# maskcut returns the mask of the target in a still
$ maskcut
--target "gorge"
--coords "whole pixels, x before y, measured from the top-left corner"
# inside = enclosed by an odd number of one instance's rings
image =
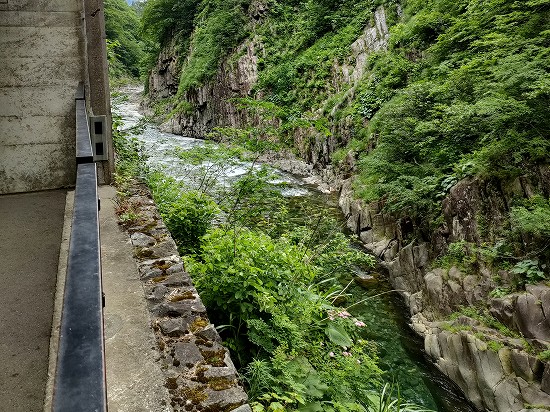
[[[550,404],[550,288],[547,283],[549,257],[550,171],[548,164],[548,51],[549,1],[510,2],[444,1],[419,2],[265,1],[204,2],[194,8],[185,2],[148,1],[143,12],[147,31],[157,45],[148,79],[146,109],[162,123],[161,130],[186,136],[242,143],[243,137],[267,148],[262,157],[278,168],[302,175],[314,175],[326,190],[336,192],[349,228],[379,260],[393,288],[400,291],[408,308],[412,329],[424,340],[424,348],[439,370],[455,382],[477,409],[493,411],[549,410]],[[186,17],[177,22],[163,14],[165,6]]]

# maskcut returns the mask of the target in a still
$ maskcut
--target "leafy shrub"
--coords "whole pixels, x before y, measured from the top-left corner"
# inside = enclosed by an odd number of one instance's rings
[[[541,352],[538,354],[538,357],[541,361],[546,362],[550,361],[550,350],[546,350]]]
[[[519,284],[533,284],[547,279],[546,275],[541,269],[537,260],[526,259],[519,262],[512,268],[511,272],[514,274],[519,275]],[[545,265],[542,266],[545,268]]]
[[[112,122],[112,130],[113,144],[115,152],[115,181],[119,190],[124,191],[127,185],[132,179],[144,177],[147,168],[145,167],[146,158],[143,152],[141,143],[131,133],[131,131],[124,131],[121,129],[122,125],[122,118],[118,111],[116,104],[118,100],[115,100],[113,105]]]
[[[314,283],[322,271],[318,266],[310,263],[312,257],[303,244],[295,244],[285,237],[273,239],[265,234],[243,228],[235,230],[221,227],[210,230],[203,240],[200,259],[189,259],[185,262],[192,274],[205,305],[215,310],[220,322],[229,326],[230,336],[224,340],[234,349],[241,348],[240,356],[247,352],[257,359],[240,359],[249,362],[247,380],[257,397],[256,410],[263,410],[260,405],[275,408],[276,401],[289,411],[301,405],[321,405],[321,400],[345,400],[352,403],[376,384],[379,374],[373,349],[359,334],[362,324],[345,311],[334,307],[320,295]],[[243,345],[247,345],[249,351],[242,351]],[[257,349],[251,350],[251,343]]]
[[[495,298],[502,298],[511,293],[512,292],[511,289],[507,288],[499,287],[497,287],[491,291],[489,295],[490,297]]]
[[[147,176],[147,181],[164,222],[171,233],[178,246],[181,253],[195,253],[199,251],[201,238],[206,234],[208,229],[211,225],[212,220],[218,210],[216,205],[211,198],[199,191],[183,191],[180,185],[178,185],[174,179],[167,177],[159,172],[152,172]]]
[[[449,244],[447,251],[443,256],[438,258],[433,264],[446,268],[450,268],[456,265],[463,269],[468,269],[476,260],[476,256],[477,248],[471,243],[464,241],[457,241]]]
[[[221,162],[225,165],[233,164],[237,164],[245,155],[242,149],[236,146],[219,145],[209,141],[205,141],[203,145],[198,145],[188,149],[176,148],[174,150],[177,156],[186,163],[193,165],[199,165],[206,162],[211,163],[216,163]]]
[[[524,233],[539,237],[550,237],[550,201],[539,195],[528,200],[524,205],[512,207],[510,215],[514,229],[522,233]]]

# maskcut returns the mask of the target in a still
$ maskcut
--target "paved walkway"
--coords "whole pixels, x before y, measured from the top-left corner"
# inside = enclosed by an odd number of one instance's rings
[[[171,410],[167,404],[169,394],[164,386],[165,377],[157,360],[159,356],[150,323],[150,317],[136,263],[133,257],[133,249],[128,236],[118,225],[114,210],[115,188],[103,185],[99,190],[101,200],[100,227],[102,258],[103,285],[106,301],[104,313],[105,325],[105,340],[108,402],[109,412],[161,412]]]
[[[56,190],[28,194],[0,196],[0,278],[2,283],[0,293],[0,411],[21,412],[42,411],[48,366],[48,354],[59,256],[64,218],[66,191]]]
[[[61,273],[65,267],[70,228],[73,193],[60,190],[26,194],[0,196],[0,278],[2,282],[0,291],[0,412],[41,412],[46,397],[46,405],[50,405],[53,381],[49,380],[47,389],[50,338],[53,318],[54,344],[52,355],[56,353],[59,313],[54,316],[54,300],[57,286],[59,301],[65,278],[61,275],[57,285],[59,257],[61,252]],[[105,319],[105,339],[109,412],[161,412],[170,409],[166,402],[169,397],[164,384],[165,378],[157,360],[158,354],[150,325],[150,320],[142,286],[132,254],[133,250],[128,237],[118,226],[114,208],[115,189],[104,185],[99,190],[102,206],[100,213],[103,283],[106,298]],[[64,216],[66,205],[69,212]]]

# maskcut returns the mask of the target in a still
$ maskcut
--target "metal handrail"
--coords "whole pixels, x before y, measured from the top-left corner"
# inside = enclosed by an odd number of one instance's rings
[[[76,148],[77,175],[71,233],[68,256],[67,274],[64,294],[53,402],[53,410],[56,412],[107,411],[105,370],[103,308],[98,206],[97,171],[93,158],[84,99],[77,92],[76,105],[76,117],[77,125]]]

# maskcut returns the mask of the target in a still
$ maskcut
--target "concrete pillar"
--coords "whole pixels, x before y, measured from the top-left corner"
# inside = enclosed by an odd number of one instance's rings
[[[109,156],[109,161],[98,162],[98,176],[101,183],[110,183],[112,179],[112,175],[114,171],[114,150],[112,140],[112,124],[110,102],[110,93],[109,89],[104,12],[104,5],[103,0],[84,0],[84,11],[86,42],[86,62],[88,74],[87,82],[87,97],[90,113],[95,116],[106,116],[107,149]]]

